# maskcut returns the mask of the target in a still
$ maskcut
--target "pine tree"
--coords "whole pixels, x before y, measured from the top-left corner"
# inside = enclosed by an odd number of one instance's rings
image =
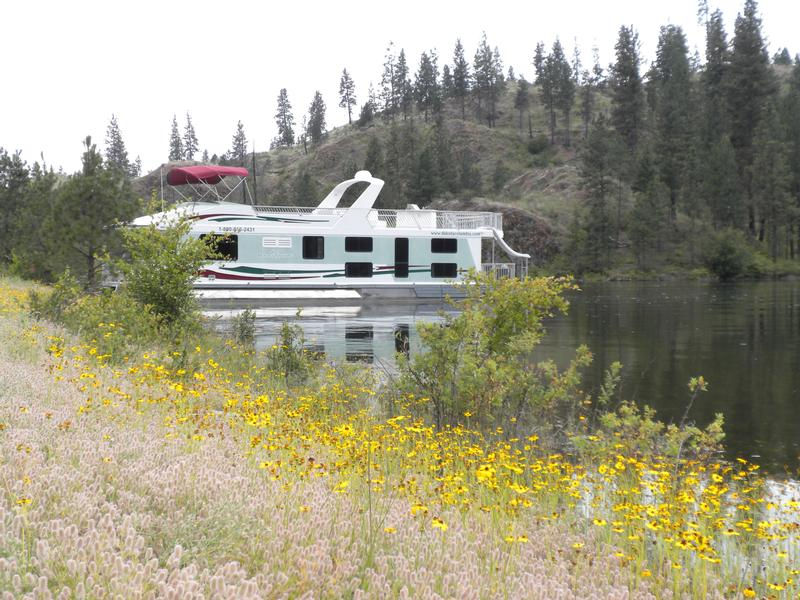
[[[780,241],[779,232],[787,222],[791,211],[790,186],[791,182],[788,161],[788,150],[785,143],[781,140],[781,126],[775,106],[771,103],[767,106],[755,135],[755,152],[753,166],[753,181],[754,199],[758,212],[760,224],[759,239],[767,241],[772,260],[778,259]]]
[[[738,179],[738,171],[736,162],[735,151],[728,136],[724,136],[710,146],[702,163],[701,192],[709,209],[714,227],[718,229],[729,227],[741,227],[744,223],[744,216],[745,212],[742,195]]]
[[[773,59],[773,63],[777,65],[784,65],[788,66],[792,64],[791,56],[787,48],[785,47],[780,51],[775,53]]]
[[[199,151],[197,137],[191,119],[190,115],[187,111],[186,116],[186,124],[184,130],[183,143],[184,160],[194,160],[194,156]]]
[[[205,165],[206,164],[210,161],[209,156],[207,149],[204,149],[203,152],[202,157],[202,161]]]
[[[244,166],[245,159],[247,152],[247,140],[242,122],[238,120],[237,127],[232,139],[232,147],[229,154],[229,159],[240,166]]]
[[[592,80],[595,86],[599,89],[604,89],[605,85],[605,75],[604,70],[600,64],[599,54],[599,50],[595,45],[592,49],[593,61],[593,65],[591,73]]]
[[[635,194],[634,206],[630,216],[630,221],[628,229],[633,249],[639,268],[647,270],[651,267],[650,260],[651,252],[659,250],[662,243],[663,224],[665,219],[664,208],[668,202],[668,190],[659,177],[653,174]]]
[[[396,76],[395,72],[396,64],[396,58],[394,54],[394,45],[392,41],[387,48],[384,63],[384,68],[381,80],[381,98],[383,105],[384,114],[388,116],[393,117],[399,105],[399,100],[397,91],[395,87],[396,81]]]
[[[404,50],[405,49],[401,49],[396,62],[394,72],[394,89],[397,97],[398,107],[402,113],[405,121],[410,115],[412,110],[414,99],[414,88],[411,83],[410,79],[409,70]]]
[[[169,161],[177,161],[182,160],[184,155],[183,144],[179,131],[176,116],[173,114],[173,118],[170,137]]]
[[[24,213],[23,195],[29,180],[29,170],[19,151],[12,154],[0,147],[0,264],[7,264],[11,261],[15,235],[18,230],[20,216]]]
[[[430,203],[437,190],[437,180],[434,159],[434,152],[429,144],[425,144],[422,150],[412,164],[409,178],[408,193],[409,199],[420,206],[424,206]]]
[[[133,216],[139,205],[126,177],[119,169],[106,167],[91,138],[86,137],[81,172],[72,176],[59,188],[54,201],[53,212],[59,216],[59,249],[68,265],[85,274],[86,288],[95,288],[100,266],[97,257],[113,249],[119,234],[113,224],[119,221],[129,221]]]
[[[450,67],[449,65],[445,64],[442,69],[442,79],[441,92],[442,98],[449,98],[453,97],[453,78]]]
[[[670,218],[674,221],[677,215],[678,196],[682,182],[681,177],[686,168],[686,158],[691,136],[691,88],[688,52],[685,35],[680,27],[670,25],[661,28],[657,50],[657,57],[655,65],[655,81],[657,93],[656,120],[657,141],[656,147],[662,180],[669,192]]]
[[[352,116],[351,118],[352,109],[357,103],[355,92],[355,84],[345,68],[342,73],[339,90],[340,98],[339,107],[347,109],[348,119],[348,124],[352,124]]]
[[[723,14],[717,9],[710,16],[706,24],[706,46],[705,57],[706,61],[700,78],[703,94],[703,118],[702,137],[707,149],[718,142],[721,137],[729,134],[729,124],[726,95],[726,84],[728,77],[729,62],[730,58],[726,33],[724,29]]]
[[[364,165],[364,169],[368,171],[375,176],[382,177],[384,169],[383,151],[380,141],[377,136],[373,135],[368,143]]]
[[[583,187],[586,191],[587,213],[585,222],[587,250],[591,258],[591,267],[595,270],[603,270],[610,265],[610,245],[611,223],[608,206],[613,187],[612,172],[612,150],[610,146],[611,136],[602,114],[597,118],[581,155],[580,173]]]
[[[298,171],[292,186],[292,203],[296,206],[314,206],[318,203],[317,194],[317,187],[309,172],[304,167]]]
[[[534,83],[537,85],[542,85],[542,80],[545,74],[545,62],[546,56],[544,42],[537,42],[535,49],[533,60],[535,75]]]
[[[129,173],[131,177],[137,177],[141,176],[142,168],[141,158],[137,155],[136,159],[131,165]]]
[[[465,119],[465,107],[466,99],[469,93],[471,81],[469,69],[469,65],[464,56],[464,49],[459,38],[457,40],[454,51],[453,64],[453,97],[460,101],[461,107],[462,120]]]
[[[477,97],[479,111],[483,103],[488,126],[494,128],[496,120],[496,103],[503,83],[502,66],[498,49],[492,50],[488,43],[485,31],[475,55],[473,64],[475,85],[473,90]]]
[[[282,88],[279,92],[275,117],[278,133],[275,143],[278,147],[290,147],[295,144],[294,121],[291,104],[288,98],[288,93],[286,88]]]
[[[592,119],[595,104],[596,84],[594,76],[587,70],[583,71],[582,83],[579,89],[579,94],[581,110],[581,117],[583,125],[583,136],[584,140],[588,137],[590,124]]]
[[[540,89],[540,99],[549,117],[550,140],[551,144],[555,142],[556,118],[556,102],[558,81],[559,67],[552,53],[548,55],[542,55],[540,65],[537,69],[537,83]],[[541,51],[538,44],[537,52]]]
[[[435,125],[432,132],[433,136],[433,141],[432,145],[435,156],[435,160],[437,183],[438,191],[443,191],[455,193],[458,189],[457,175],[455,162],[452,151],[452,143],[450,134],[441,114],[439,114],[436,119]]]
[[[325,115],[326,107],[320,91],[316,91],[312,102],[309,108],[308,119],[308,134],[312,143],[316,145],[321,141],[326,131],[326,119]]]
[[[127,175],[131,175],[131,165],[129,161],[127,152],[119,127],[116,117],[113,113],[107,129],[105,142],[106,144],[106,162],[110,168],[114,168]]]
[[[575,83],[571,66],[567,60],[559,40],[557,38],[554,44],[552,53],[549,57],[552,61],[552,65],[554,81],[554,101],[555,105],[561,112],[563,116],[565,124],[565,135],[564,142],[566,146],[570,146],[570,116],[575,94]]]
[[[522,76],[517,83],[517,89],[514,102],[514,108],[519,111],[519,125],[520,133],[522,133],[523,127],[523,113],[527,111],[530,105],[529,84]]]
[[[436,66],[436,56],[432,51],[430,55],[424,51],[421,56],[419,68],[416,75],[415,86],[415,93],[418,109],[424,113],[425,123],[428,119],[428,113],[434,106],[438,98],[439,91],[438,84],[438,70]]]
[[[731,142],[736,151],[740,182],[744,187],[748,211],[748,228],[753,237],[757,236],[755,202],[752,181],[752,166],[755,152],[754,139],[767,98],[775,92],[775,84],[769,69],[769,60],[765,43],[761,34],[761,20],[757,14],[757,5],[755,0],[746,0],[743,14],[737,16],[727,84],[728,93],[727,97],[731,118]]]
[[[610,82],[612,97],[611,122],[615,129],[622,137],[631,153],[635,150],[640,138],[642,126],[642,116],[644,105],[644,97],[639,68],[640,61],[638,36],[632,27],[621,26],[619,33],[618,40],[615,46],[616,54],[616,61],[611,68],[611,78]]]

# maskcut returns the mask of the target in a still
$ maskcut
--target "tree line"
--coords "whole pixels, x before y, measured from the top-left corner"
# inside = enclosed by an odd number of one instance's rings
[[[674,24],[661,27],[654,61],[646,66],[636,30],[630,25],[619,28],[613,63],[601,67],[596,48],[586,68],[576,47],[570,56],[558,38],[549,47],[540,41],[531,50],[531,81],[504,66],[499,49],[483,35],[470,61],[461,39],[455,41],[450,61],[443,61],[436,50],[423,51],[414,67],[402,48],[387,46],[377,89],[370,84],[362,98],[348,69],[341,71],[338,103],[352,125],[368,131],[376,119],[385,126],[370,133],[363,164],[341,164],[342,177],[349,177],[359,168],[369,169],[387,181],[380,201],[390,207],[412,202],[424,205],[440,195],[501,195],[510,171],[499,158],[487,169],[487,158],[459,138],[459,121],[472,121],[491,129],[501,126],[517,128],[517,138],[533,155],[547,147],[576,162],[583,191],[564,239],[563,263],[572,270],[607,270],[621,253],[631,252],[641,268],[651,268],[664,253],[687,251],[687,262],[696,262],[703,240],[716,232],[735,231],[763,247],[772,258],[800,259],[800,57],[793,58],[785,47],[769,57],[755,0],[747,0],[729,39],[720,11],[703,11],[706,34],[704,57],[690,54],[684,30]],[[72,179],[103,176],[113,179],[112,194],[120,194],[121,220],[129,206],[129,179],[140,174],[140,160],[130,161],[115,115],[107,129],[105,157],[87,140],[82,171],[69,177],[0,149],[0,262],[19,264],[22,270],[49,279],[62,267],[53,263],[38,228],[57,221],[51,216],[68,201],[81,205]],[[281,89],[276,100],[274,148],[300,147],[306,154],[326,138],[326,105],[320,92],[316,92],[298,127],[286,87]],[[189,113],[181,130],[174,115],[169,138],[169,160],[195,160],[201,148]],[[274,196],[299,204],[312,204],[317,192],[313,174],[301,167],[291,182],[281,181]],[[245,165],[249,146],[242,121],[237,122],[230,149],[219,156],[202,151],[202,161]],[[89,259],[76,248],[86,237],[82,232],[74,238],[72,263],[86,259],[86,280],[91,279]],[[544,115],[544,135],[531,124],[535,107]],[[499,122],[501,100],[515,111]],[[17,236],[17,224],[27,219],[27,232]]]

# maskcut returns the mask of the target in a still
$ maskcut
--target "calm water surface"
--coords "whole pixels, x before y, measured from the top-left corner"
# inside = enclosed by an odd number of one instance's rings
[[[688,380],[702,374],[709,383],[708,392],[697,397],[689,417],[699,425],[706,425],[718,411],[725,414],[726,445],[730,455],[751,457],[774,473],[797,469],[800,450],[800,282],[769,282],[725,284],[689,283],[622,283],[584,284],[582,291],[570,295],[570,314],[550,320],[538,355],[565,365],[578,345],[587,344],[595,356],[594,364],[585,373],[585,389],[594,393],[602,380],[604,370],[615,360],[624,364],[621,396],[654,406],[662,420],[679,422],[689,400]],[[420,346],[414,330],[420,321],[437,320],[441,305],[382,305],[378,306],[305,308],[297,322],[303,327],[309,346],[325,353],[331,361],[353,361],[391,365],[394,353],[408,344],[413,353]],[[262,348],[272,344],[284,319],[294,320],[295,309],[257,309],[257,345]]]

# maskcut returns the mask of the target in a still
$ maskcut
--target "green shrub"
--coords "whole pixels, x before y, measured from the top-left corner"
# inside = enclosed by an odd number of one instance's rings
[[[304,383],[312,372],[314,365],[314,361],[310,354],[305,349],[305,340],[302,329],[299,325],[283,322],[279,336],[274,345],[265,352],[267,368],[282,379],[287,389],[290,385]]]
[[[247,346],[253,346],[255,339],[255,312],[248,308],[236,315],[233,320],[232,337],[237,344]]]
[[[175,324],[189,326],[197,323],[199,319],[198,305],[193,292],[193,280],[209,256],[210,248],[204,241],[190,236],[189,231],[190,224],[186,221],[160,228],[154,225],[146,227],[128,228],[122,232],[125,247],[130,260],[114,262],[114,266],[124,275],[123,290],[141,305],[150,307],[152,313],[168,326]]]
[[[722,281],[727,281],[745,274],[753,263],[753,253],[744,234],[738,230],[729,228],[712,234],[704,250],[704,262],[709,271]]]
[[[533,155],[537,155],[541,153],[548,148],[549,142],[547,136],[543,134],[539,134],[528,141],[527,148],[529,153]]]

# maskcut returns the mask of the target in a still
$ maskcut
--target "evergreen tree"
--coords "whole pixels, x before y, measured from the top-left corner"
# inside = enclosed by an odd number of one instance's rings
[[[638,36],[632,27],[621,26],[619,33],[618,40],[615,46],[616,54],[616,61],[611,68],[611,75],[610,84],[612,96],[611,123],[622,137],[631,153],[635,150],[641,134],[644,99],[641,77],[639,71],[640,58]]]
[[[457,174],[452,149],[452,143],[450,134],[440,113],[436,119],[435,125],[433,129],[433,149],[435,156],[435,162],[437,183],[438,191],[452,192],[454,193],[458,190],[457,179]]]
[[[657,139],[656,146],[662,181],[668,189],[669,195],[670,219],[676,220],[679,190],[682,184],[681,177],[686,168],[686,158],[691,136],[691,91],[690,72],[686,39],[681,28],[670,25],[661,28],[657,50],[657,57],[655,65],[655,79],[657,92],[656,121]]]
[[[190,115],[187,111],[186,116],[186,123],[184,131],[183,141],[184,159],[187,160],[194,160],[194,156],[199,151],[197,137],[191,119]]]
[[[397,97],[399,109],[402,111],[404,120],[411,114],[414,98],[414,89],[410,80],[409,69],[405,55],[404,49],[401,49],[396,62],[394,72],[395,81],[394,87]]]
[[[347,109],[348,117],[348,124],[352,124],[352,119],[351,117],[352,109],[357,103],[355,92],[355,84],[345,68],[342,73],[339,90],[340,98],[339,107]]]
[[[396,81],[396,76],[395,72],[396,64],[396,58],[394,54],[394,45],[392,41],[387,48],[384,63],[384,68],[381,80],[381,98],[385,115],[393,117],[399,105],[399,100],[397,91],[395,87]]]
[[[459,157],[459,185],[460,189],[473,191],[474,193],[479,194],[482,187],[482,177],[477,165],[478,161],[473,152],[468,148],[463,148]]]
[[[183,144],[179,131],[176,116],[173,114],[173,118],[170,137],[169,161],[177,161],[182,160],[184,155]]]
[[[389,133],[386,143],[386,147],[384,163],[384,170],[385,174],[383,178],[386,182],[383,193],[379,197],[379,201],[384,208],[397,208],[403,205],[402,199],[403,195],[402,158],[402,151],[399,127],[393,121],[390,126]]]
[[[592,119],[595,103],[596,85],[596,81],[594,77],[590,72],[585,70],[583,73],[582,83],[579,89],[579,95],[581,111],[581,117],[583,125],[583,138],[586,139],[589,133],[589,127]]]
[[[308,119],[308,134],[312,143],[316,145],[321,141],[326,131],[326,120],[325,115],[326,107],[320,91],[316,91],[312,102],[309,108]]]
[[[781,139],[781,126],[776,109],[771,103],[766,109],[755,135],[755,153],[753,167],[753,183],[754,197],[760,221],[759,239],[767,241],[770,255],[773,260],[778,259],[780,242],[779,232],[783,229],[791,212],[790,177],[787,147]]]
[[[128,158],[128,154],[120,131],[116,117],[113,113],[107,129],[105,142],[106,144],[106,162],[109,167],[114,168],[127,175],[131,175],[131,165]]]
[[[547,113],[550,132],[550,142],[555,144],[556,116],[556,101],[558,81],[559,68],[552,54],[546,55],[542,54],[540,65],[537,69],[537,83],[540,89],[540,99]],[[543,52],[538,45],[537,46],[537,52]]]
[[[202,161],[205,165],[206,164],[210,161],[209,156],[207,149],[204,149],[203,152],[202,157]]]
[[[415,82],[415,92],[418,109],[423,112],[426,123],[428,119],[428,113],[434,106],[437,101],[439,92],[438,83],[438,70],[436,64],[436,55],[432,51],[430,55],[424,51],[420,59],[420,63]]]
[[[4,223],[4,219],[15,217],[14,229],[0,238],[0,248],[4,247],[6,243],[13,242],[14,270],[26,278],[49,282],[55,281],[66,265],[60,230],[63,226],[61,222],[62,215],[55,215],[54,209],[58,176],[44,165],[34,164],[30,169],[26,183],[18,197],[24,209],[15,214],[4,212],[8,205],[2,200],[6,185],[12,182],[5,178],[9,175],[3,165],[4,152],[0,148],[0,219],[0,223]],[[0,249],[2,260],[6,259],[5,251]]]
[[[565,135],[564,142],[566,146],[570,146],[570,116],[575,94],[575,82],[572,69],[565,55],[559,40],[557,38],[554,44],[552,53],[548,58],[552,60],[552,65],[554,81],[554,102],[556,106],[561,112],[563,116],[565,125]]]
[[[537,42],[535,49],[533,60],[535,75],[534,83],[537,85],[542,85],[545,74],[545,62],[546,56],[545,47],[543,42]]]
[[[792,64],[791,56],[787,48],[785,47],[780,51],[776,53],[773,58],[773,63],[777,65],[786,65],[788,66]]]
[[[709,209],[714,227],[720,229],[731,227],[741,227],[744,222],[744,208],[741,189],[739,183],[735,152],[728,136],[724,136],[710,146],[702,163],[701,192]]]
[[[132,164],[129,173],[131,177],[140,177],[142,170],[142,165],[140,157],[137,155],[136,159]]]
[[[485,31],[475,55],[473,64],[475,85],[473,90],[478,101],[479,112],[483,103],[488,126],[495,127],[497,113],[496,106],[498,97],[503,85],[502,64],[498,49],[492,50],[488,43]]]
[[[519,111],[519,128],[521,133],[523,129],[523,113],[528,111],[530,104],[529,83],[521,76],[517,83],[517,89],[514,102],[514,108]]]
[[[434,156],[434,152],[429,144],[425,144],[422,150],[413,162],[410,174],[408,189],[408,195],[410,200],[420,206],[424,206],[430,203],[437,190],[437,179],[435,169]]]
[[[277,108],[275,118],[278,132],[275,145],[279,147],[290,147],[294,145],[295,141],[294,125],[295,123],[290,102],[288,98],[288,93],[286,88],[282,88],[279,92],[277,100]]]
[[[449,98],[453,97],[453,79],[451,71],[449,65],[445,64],[442,69],[442,77],[441,94],[443,98]]]
[[[232,139],[232,146],[229,155],[229,160],[240,166],[244,166],[246,154],[247,154],[247,140],[242,122],[238,120],[237,127]]]
[[[23,202],[23,195],[29,180],[29,169],[19,153],[10,154],[0,146],[0,264],[10,262],[15,237],[21,233],[18,229],[18,222],[24,207]]]
[[[775,85],[769,69],[769,60],[765,43],[761,34],[761,20],[757,14],[757,5],[755,0],[746,0],[743,14],[737,16],[727,84],[731,121],[731,142],[736,152],[740,181],[744,188],[748,211],[748,227],[752,236],[756,237],[756,211],[754,193],[752,182],[752,167],[754,156],[754,138],[767,98],[775,92]]]
[[[296,206],[315,206],[318,204],[317,191],[317,186],[310,174],[304,167],[298,171],[292,186],[292,203]]]
[[[464,49],[459,38],[457,40],[454,51],[453,62],[453,97],[460,101],[461,108],[462,120],[465,119],[465,108],[466,98],[470,90],[471,79],[470,78],[469,65],[464,56]]]
[[[368,171],[375,176],[382,177],[384,169],[383,150],[379,139],[377,136],[373,135],[368,143],[364,165],[364,169]]]
[[[605,86],[605,77],[604,70],[600,64],[599,54],[599,50],[596,46],[592,48],[593,58],[593,65],[591,75],[593,83],[599,89],[603,89]]]
[[[722,13],[717,9],[710,16],[706,24],[706,47],[705,56],[706,60],[700,79],[703,92],[703,116],[702,137],[707,149],[712,145],[717,143],[722,136],[729,135],[729,125],[725,85],[728,78],[729,62],[730,58],[726,33],[724,29]]]
[[[107,168],[88,136],[85,141],[85,151],[82,158],[82,171],[71,177],[59,188],[54,201],[53,213],[58,215],[61,226],[59,230],[60,251],[68,265],[85,274],[85,280],[87,288],[94,288],[100,266],[98,257],[113,249],[118,241],[118,231],[113,225],[117,222],[130,221],[138,207],[136,197],[132,192],[127,177],[116,168]]]
[[[631,211],[629,227],[628,228],[633,250],[640,269],[648,269],[652,267],[650,260],[652,252],[659,250],[662,242],[663,223],[665,219],[664,208],[668,202],[668,191],[666,187],[658,176],[654,176],[645,182],[644,187],[635,194],[633,211]]]
[[[612,150],[610,146],[611,136],[602,114],[597,118],[581,155],[580,173],[583,187],[586,191],[586,200],[587,206],[585,223],[587,251],[591,259],[591,268],[595,270],[603,270],[610,265],[610,246],[611,223],[608,206],[612,192]]]

